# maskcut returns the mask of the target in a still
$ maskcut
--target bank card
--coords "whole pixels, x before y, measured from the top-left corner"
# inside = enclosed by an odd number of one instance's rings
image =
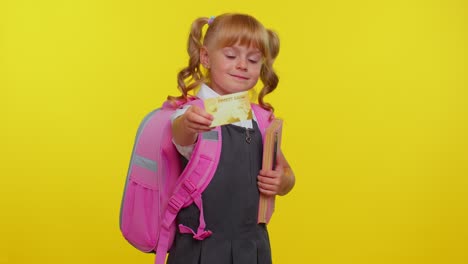
[[[252,112],[251,108],[249,95],[248,91],[246,91],[217,97],[205,99],[204,102],[205,107],[205,111],[213,115],[214,119],[211,125],[211,127],[219,126],[233,123],[241,121],[246,120],[252,119]]]

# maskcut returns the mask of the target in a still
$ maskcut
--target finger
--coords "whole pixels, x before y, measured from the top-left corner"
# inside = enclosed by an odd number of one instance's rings
[[[277,162],[276,166],[275,167],[274,171],[281,172],[281,174],[284,170],[284,167]]]
[[[278,190],[278,186],[274,184],[271,184],[259,182],[258,183],[259,188],[270,191],[276,191]]]
[[[212,128],[208,126],[203,125],[199,125],[195,123],[188,123],[187,126],[192,132],[196,132],[197,133],[202,132],[206,132],[211,130]]]
[[[267,196],[272,196],[276,195],[276,193],[272,191],[270,191],[259,189],[260,193]]]
[[[259,176],[258,179],[259,182],[265,184],[275,185],[279,185],[279,178],[271,178]]]
[[[268,170],[262,169],[261,171],[260,169],[259,175],[266,177],[273,177],[270,175],[274,172],[272,170]]]
[[[276,195],[278,193],[277,189],[273,188],[268,188],[268,187],[266,188],[265,186],[261,185],[260,187],[259,185],[259,190],[262,194],[269,195]]]
[[[205,111],[205,110],[197,106],[192,106],[192,111],[198,115],[199,115],[211,121],[213,120],[213,116]]]
[[[276,178],[280,176],[281,174],[280,172],[271,170],[262,170],[259,172],[259,176],[261,176],[269,178]]]
[[[205,118],[205,117],[192,112],[188,112],[186,118],[186,120],[190,125],[195,124],[201,126],[209,127],[210,126],[212,121],[209,119]],[[190,124],[191,123],[193,124]]]

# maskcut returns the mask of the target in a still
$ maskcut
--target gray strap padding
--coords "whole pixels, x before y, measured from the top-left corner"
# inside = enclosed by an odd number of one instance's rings
[[[137,155],[135,155],[134,160],[134,164],[152,171],[155,172],[157,171],[157,165],[156,161],[151,160],[147,158]]]
[[[203,133],[202,136],[204,140],[207,140],[218,141],[218,132],[213,130],[214,131],[208,131]]]

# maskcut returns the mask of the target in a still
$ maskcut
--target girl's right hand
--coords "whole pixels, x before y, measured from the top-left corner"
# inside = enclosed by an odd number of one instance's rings
[[[197,106],[191,105],[181,117],[181,123],[182,127],[181,128],[190,133],[199,133],[209,131],[212,129],[210,126],[214,117],[208,113],[203,109]]]
[[[172,129],[173,137],[175,143],[181,146],[186,146],[194,144],[197,138],[198,133],[209,131],[213,128],[210,127],[213,119],[213,116],[209,114],[203,109],[194,105],[192,105],[186,110],[184,114],[175,119],[172,125]]]

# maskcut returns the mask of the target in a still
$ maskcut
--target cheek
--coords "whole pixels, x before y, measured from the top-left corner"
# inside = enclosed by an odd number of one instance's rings
[[[256,78],[257,79],[259,78],[261,70],[261,66],[257,66],[259,67],[254,67],[252,73],[252,77]]]
[[[217,62],[216,65],[213,65],[217,71],[221,72],[225,72],[229,69],[229,65],[228,62]]]

